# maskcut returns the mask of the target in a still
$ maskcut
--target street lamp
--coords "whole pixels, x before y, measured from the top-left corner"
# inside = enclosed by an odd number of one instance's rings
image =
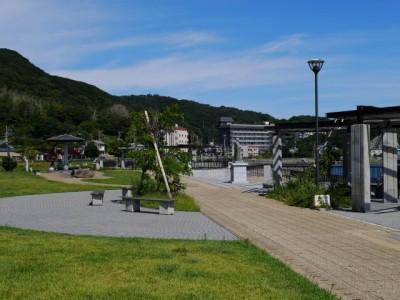
[[[223,157],[225,157],[225,146],[226,134],[223,134]]]
[[[314,72],[315,76],[315,112],[316,134],[315,154],[315,158],[316,172],[315,179],[316,187],[319,188],[319,179],[320,175],[319,162],[319,136],[318,115],[318,73],[321,69],[324,63],[324,60],[317,59],[313,59],[308,61],[308,64],[311,70]]]

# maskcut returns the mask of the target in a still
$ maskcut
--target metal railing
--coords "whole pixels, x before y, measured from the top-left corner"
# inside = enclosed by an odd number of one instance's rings
[[[290,178],[296,176],[300,173],[301,173],[307,168],[313,165],[313,163],[286,163],[282,165],[282,176],[288,178]],[[247,166],[247,176],[252,177],[263,177],[264,175],[264,165],[266,164],[253,164]]]
[[[229,161],[223,160],[219,160],[221,161],[192,161],[191,164],[191,168],[194,169],[212,169],[223,168],[227,168],[228,166]]]

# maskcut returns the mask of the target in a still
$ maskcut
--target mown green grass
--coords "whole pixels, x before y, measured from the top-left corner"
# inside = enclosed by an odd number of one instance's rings
[[[78,236],[23,230],[0,226],[0,299],[7,299],[336,299],[332,295],[316,286],[258,248],[245,241],[204,241],[140,239],[136,238],[117,238]]]
[[[41,177],[28,172],[22,171],[21,169],[17,169],[11,172],[0,172],[0,198],[27,195],[42,194],[68,192],[88,191],[102,189],[115,189],[118,187],[108,186],[88,185],[66,184],[58,182],[49,181]],[[183,193],[174,194],[175,204],[175,209],[178,211],[200,211],[200,208],[193,198]],[[124,185],[124,173],[130,174],[133,171],[110,170],[104,172],[104,176],[114,176],[104,183],[110,183]],[[151,208],[158,208],[159,204],[155,202],[147,202],[143,201],[140,206]],[[143,197],[158,198],[167,198],[167,196],[161,194],[154,193],[143,195]],[[99,182],[103,182],[100,179]]]
[[[199,206],[192,197],[182,192],[179,192],[172,197],[175,199],[174,205],[176,211],[200,211],[200,207]],[[150,198],[154,198],[159,199],[168,198],[168,195],[160,193],[148,193],[145,195],[143,195],[143,197]],[[140,205],[144,207],[151,208],[159,208],[159,202],[141,201]]]
[[[0,198],[18,196],[24,195],[43,194],[51,193],[70,192],[85,191],[103,189],[115,189],[115,187],[105,186],[106,187],[92,185],[88,185],[66,184],[57,182],[49,181],[40,176],[17,169],[11,172],[0,172]]]
[[[134,182],[138,182],[140,180],[141,172],[136,170],[110,170],[104,169],[106,170],[101,170],[101,171],[105,177],[109,177],[110,178],[100,179],[85,179],[82,181],[91,182],[101,183],[108,184],[112,184],[129,185],[131,186]]]

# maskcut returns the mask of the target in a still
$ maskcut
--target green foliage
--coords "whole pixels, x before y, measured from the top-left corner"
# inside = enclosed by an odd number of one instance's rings
[[[85,149],[85,153],[84,151],[85,156],[90,158],[93,159],[99,156],[100,155],[100,151],[99,150],[95,144],[96,143],[90,142],[86,145]]]
[[[36,160],[37,155],[40,153],[40,152],[32,147],[26,147],[24,150],[24,155],[27,159],[31,161]]]
[[[121,151],[117,148],[126,146],[126,143],[121,139],[116,138],[112,138],[107,141],[106,142],[107,152],[112,155],[119,156],[121,155]]]
[[[315,195],[329,194],[330,196],[331,207],[336,208],[351,207],[352,203],[351,194],[351,187],[346,183],[332,182],[327,189],[320,187],[318,190],[315,185],[315,167],[308,167],[305,171],[295,178],[290,180],[284,185],[275,187],[274,190],[268,193],[268,197],[281,201],[288,205],[313,208],[314,206],[313,200]]]
[[[177,121],[183,119],[183,115],[179,110],[178,104],[176,104],[167,107],[161,113],[153,110],[148,112],[149,118],[149,123],[147,123],[144,113],[133,113],[133,120],[128,134],[128,138],[136,143],[145,145],[145,149],[133,151],[128,155],[133,158],[135,167],[141,169],[142,173],[142,177],[139,183],[135,187],[136,192],[140,195],[153,190],[158,191],[165,191],[166,189],[161,169],[156,159],[156,152],[154,146],[154,141],[156,141],[158,146],[160,155],[171,192],[177,192],[185,188],[180,179],[180,175],[190,175],[189,163],[191,159],[191,154],[178,149],[170,148],[165,148],[164,133],[169,131],[173,131],[174,125]]]
[[[309,167],[301,174],[295,178],[290,180],[284,185],[275,187],[274,190],[268,193],[268,197],[276,199],[281,201],[290,206],[308,207],[310,208],[314,206],[313,200],[315,195],[320,194],[324,194],[324,190],[321,188],[318,189],[315,185],[315,167]]]
[[[326,178],[330,178],[330,173],[335,162],[336,161],[340,160],[341,153],[338,148],[334,147],[332,143],[328,143],[324,150],[322,152],[320,158],[320,168],[321,176]]]
[[[13,171],[17,166],[17,162],[15,160],[8,156],[4,156],[6,157],[2,157],[1,165],[4,169],[5,171],[10,172],[8,171]]]
[[[340,208],[351,207],[352,205],[351,187],[346,183],[335,182],[337,183],[332,183],[327,190],[326,193],[330,195],[331,206],[335,208]]]

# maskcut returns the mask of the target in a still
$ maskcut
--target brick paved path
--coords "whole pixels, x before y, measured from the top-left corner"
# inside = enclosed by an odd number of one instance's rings
[[[249,240],[322,287],[332,291],[344,299],[400,299],[400,233],[396,231],[323,212],[286,206],[276,201],[260,197],[253,193],[245,193],[237,189],[213,185],[196,180],[185,178],[188,187],[187,193],[195,197],[202,209],[203,213],[241,237]]]

